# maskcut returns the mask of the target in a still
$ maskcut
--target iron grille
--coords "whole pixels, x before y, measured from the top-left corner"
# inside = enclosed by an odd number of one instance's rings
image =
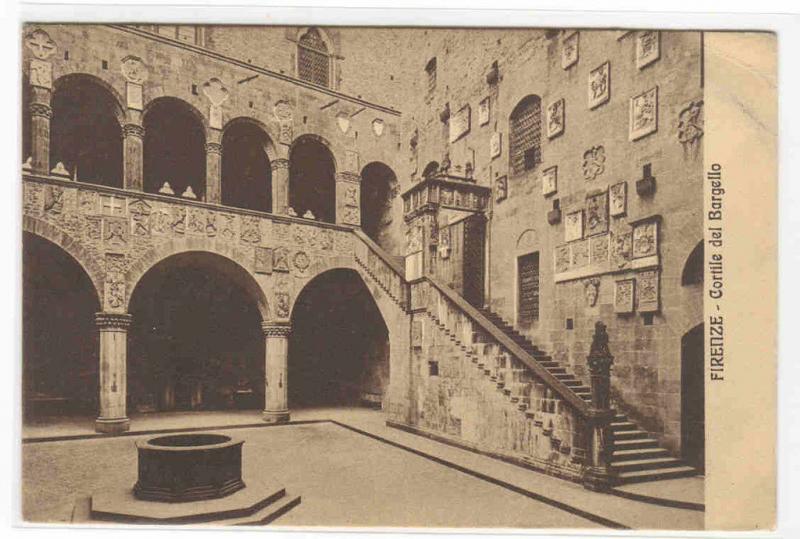
[[[518,174],[531,169],[541,162],[541,103],[538,97],[532,96],[519,104],[510,117],[509,144],[510,162],[512,173]]]
[[[298,74],[300,79],[322,86],[329,87],[329,70],[330,62],[327,47],[316,29],[311,29],[300,38],[298,45]]]
[[[539,253],[537,252],[518,258],[518,318],[520,323],[529,323],[539,319]]]

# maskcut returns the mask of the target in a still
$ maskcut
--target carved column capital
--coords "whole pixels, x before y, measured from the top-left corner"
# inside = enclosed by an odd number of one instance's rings
[[[205,145],[205,150],[208,155],[210,153],[215,154],[221,154],[222,151],[222,147],[220,143],[212,142],[207,142]]]
[[[265,337],[269,338],[272,337],[280,337],[287,338],[291,333],[291,326],[289,323],[273,322],[262,322],[262,331]]]
[[[29,111],[32,116],[47,118],[48,120],[52,118],[53,113],[52,109],[48,104],[42,103],[31,103],[29,106]]]
[[[132,320],[132,315],[125,313],[119,313],[99,312],[95,314],[95,323],[97,328],[101,330],[119,330],[126,331],[130,325]]]
[[[144,139],[145,133],[145,128],[140,125],[132,123],[126,123],[122,129],[123,137],[135,137],[140,139]]]
[[[273,170],[284,169],[289,169],[289,160],[284,158],[278,158],[271,161],[270,165]]]

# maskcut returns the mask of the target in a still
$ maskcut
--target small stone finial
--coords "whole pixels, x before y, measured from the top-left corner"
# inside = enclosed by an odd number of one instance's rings
[[[303,216],[303,218],[314,220],[316,219],[316,218],[312,212],[310,211],[312,210],[307,210]]]
[[[67,170],[62,162],[58,162],[54,168],[50,172],[51,175],[63,177],[70,178],[70,174],[68,170]]]
[[[170,195],[175,195],[175,193],[171,187],[169,182],[166,180],[158,192],[161,194]]]
[[[472,162],[468,161],[465,165],[465,170],[464,174],[467,179],[473,179],[474,173],[474,166]]]
[[[293,217],[297,217],[298,215],[296,211],[293,207],[289,206],[288,208],[287,206],[287,213],[288,215]]]
[[[448,174],[451,166],[451,162],[449,152],[446,152],[443,158],[439,168],[439,172],[443,174]]]
[[[22,170],[25,172],[30,172],[32,169],[32,156],[28,156],[28,157],[24,162],[22,166]]]
[[[197,197],[193,190],[191,186],[187,186],[186,190],[181,195],[183,198],[187,198],[195,200],[197,199]]]
[[[608,375],[609,371],[614,359],[610,352],[609,345],[609,337],[607,333],[606,326],[603,322],[597,321],[596,323],[589,354],[587,360],[591,374]]]

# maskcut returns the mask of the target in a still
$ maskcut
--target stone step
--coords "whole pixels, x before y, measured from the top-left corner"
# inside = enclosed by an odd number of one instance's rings
[[[623,440],[615,439],[613,445],[614,449],[627,450],[651,448],[658,448],[658,441],[651,438],[641,438],[639,439],[635,439]]]
[[[651,448],[627,449],[614,449],[612,453],[612,463],[615,462],[638,460],[659,457],[669,457],[669,452],[665,449],[658,447]]]
[[[612,469],[622,472],[659,469],[666,468],[684,466],[683,462],[673,457],[654,457],[652,458],[647,458],[614,462],[611,463]]]
[[[613,432],[625,431],[632,430],[637,430],[639,426],[634,423],[629,421],[625,421],[621,422],[611,422],[610,426]]]
[[[568,387],[580,387],[582,386],[582,382],[578,380],[574,379],[562,379],[561,382]]]
[[[240,518],[220,521],[218,523],[222,525],[245,526],[255,526],[269,524],[301,503],[301,496],[294,496],[287,494],[282,498],[264,508],[249,516]]]
[[[642,430],[629,430],[627,431],[613,432],[613,438],[616,440],[636,440],[649,439],[649,433]]]
[[[677,478],[694,476],[698,473],[694,468],[687,466],[678,466],[657,470],[649,470],[629,471],[618,474],[616,483],[620,484],[627,484],[651,481]]]

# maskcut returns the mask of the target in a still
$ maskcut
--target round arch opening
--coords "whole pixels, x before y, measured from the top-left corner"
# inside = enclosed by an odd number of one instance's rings
[[[133,412],[187,410],[264,409],[264,340],[261,328],[263,301],[257,284],[246,270],[223,256],[206,252],[192,251],[172,255],[157,263],[144,274],[134,288],[129,305],[132,321],[129,331],[128,364],[128,408]]]
[[[392,204],[397,191],[397,177],[390,167],[380,162],[372,162],[363,168],[361,174],[361,223],[362,229],[368,236],[385,249],[391,251],[391,242],[390,227],[392,223]]]
[[[179,99],[171,97],[162,97],[149,104],[144,114],[143,123],[145,129],[143,163],[144,188],[146,192],[203,200],[205,195],[206,160],[205,149],[205,129],[199,113],[189,104]]]
[[[309,210],[317,220],[333,223],[336,218],[335,160],[330,150],[323,142],[312,136],[303,136],[294,142],[290,151],[289,164],[289,204],[299,216],[304,216]]]
[[[299,295],[292,312],[292,333],[290,338],[288,366],[288,388],[290,408],[317,406],[357,406],[380,407],[389,382],[389,336],[388,329],[372,296],[358,273],[349,269],[336,269],[321,274],[308,283]]]
[[[23,340],[22,385],[23,413],[26,423],[39,421],[51,416],[67,415],[96,416],[98,401],[98,337],[94,322],[94,314],[100,310],[98,295],[86,271],[75,259],[54,243],[34,234],[23,232]]]
[[[83,182],[121,188],[123,184],[123,146],[120,120],[124,117],[118,100],[110,90],[100,82],[89,76],[74,75],[65,77],[56,81],[51,101],[52,113],[50,132],[50,166],[54,169],[61,162],[69,177]]]
[[[268,152],[271,142],[265,131],[255,123],[247,121],[237,121],[226,127],[222,139],[222,158],[221,191],[222,203],[225,205],[265,212],[272,212],[272,172]]]

